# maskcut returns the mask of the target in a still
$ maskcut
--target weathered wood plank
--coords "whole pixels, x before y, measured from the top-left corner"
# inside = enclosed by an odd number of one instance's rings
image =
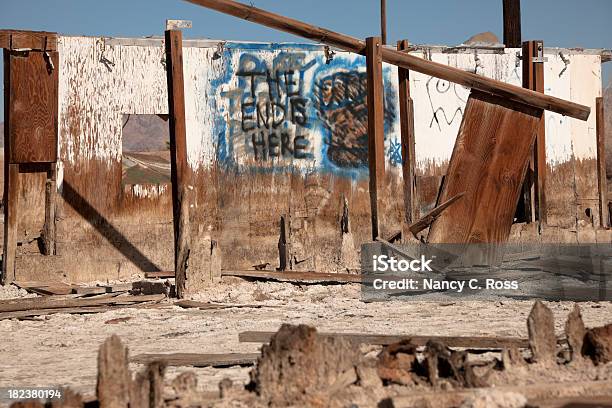
[[[172,271],[156,271],[154,272],[146,272],[145,274],[145,278],[148,279],[163,279],[174,278],[176,274]]]
[[[57,33],[38,31],[10,30],[2,29],[0,32],[0,48],[12,50],[28,49],[38,51],[56,51],[58,37]]]
[[[443,343],[449,347],[455,347],[475,349],[501,349],[505,347],[515,347],[524,348],[528,347],[529,343],[527,339],[507,337],[458,336],[421,336],[399,335],[391,335],[356,333],[320,333],[321,336],[342,337],[356,343],[379,345],[387,345],[399,342],[403,340],[410,339],[415,346],[425,346],[429,340]],[[247,331],[239,333],[239,342],[268,343],[275,332],[257,331]]]
[[[54,298],[53,296],[40,298],[23,299],[19,299],[4,301],[0,301],[0,313],[7,312],[36,310],[69,308],[98,306],[120,304],[129,304],[161,301],[165,299],[165,295],[145,295],[141,296],[123,296],[107,298],[80,299],[68,298]]]
[[[401,138],[402,163],[405,221],[408,225],[416,221],[420,215],[417,201],[416,180],[415,174],[416,170],[415,136],[414,125],[414,107],[410,92],[410,81],[409,70],[402,68],[398,68]],[[402,40],[397,43],[397,50],[407,52],[409,48],[409,44],[407,40]]]
[[[428,237],[429,243],[487,243],[507,241],[525,174],[530,153],[543,116],[543,110],[511,102],[498,97],[475,91],[471,92],[443,185],[440,201],[446,201],[464,191],[466,196],[445,211],[432,223]]]
[[[9,87],[5,90],[9,92],[9,120],[8,125],[9,163],[34,163],[55,162],[57,158],[58,95],[58,78],[59,56],[57,52],[45,53],[38,51],[32,51],[28,53],[9,52]]]
[[[550,110],[555,112],[582,120],[586,120],[591,112],[589,107],[577,104],[491,79],[466,71],[427,60],[398,51],[387,48],[382,48],[382,57],[385,62],[401,67],[446,80],[465,86],[542,109]],[[319,42],[364,55],[366,47],[365,41],[308,24],[303,22],[230,0],[187,0],[192,3],[243,19]]]
[[[369,188],[370,198],[372,239],[375,240],[379,235],[380,210],[379,203],[382,192],[382,183],[384,179],[385,171],[384,142],[384,118],[382,58],[382,46],[380,37],[368,37],[366,41],[367,94],[368,120],[368,151],[369,173]]]
[[[509,48],[521,48],[521,0],[503,0],[504,41],[505,46]]]
[[[254,365],[261,353],[235,353],[213,354],[189,353],[169,353],[167,354],[142,354],[132,357],[130,362],[142,364],[149,364],[155,362],[164,362],[167,366],[196,367],[218,367],[247,366]]]
[[[171,171],[174,233],[176,293],[178,298],[183,298],[186,289],[187,269],[190,242],[189,223],[189,208],[187,200],[187,194],[186,181],[188,168],[187,161],[186,130],[184,84],[182,42],[182,32],[178,30],[167,30],[165,34],[169,111]]]
[[[287,272],[265,271],[222,271],[221,275],[222,277],[227,276],[269,280],[273,280],[297,282],[307,281],[337,283],[361,283],[361,275],[345,274],[322,273],[314,272],[303,272],[295,271]]]

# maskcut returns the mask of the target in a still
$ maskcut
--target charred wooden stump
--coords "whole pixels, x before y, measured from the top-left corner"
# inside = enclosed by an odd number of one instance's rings
[[[256,367],[251,373],[251,388],[272,406],[284,406],[306,404],[310,406],[326,406],[329,399],[334,393],[357,381],[355,369],[360,357],[359,351],[346,339],[337,337],[319,336],[314,328],[305,325],[295,326],[284,324],[272,338],[269,345],[264,345]]]
[[[570,361],[582,360],[582,350],[584,339],[586,332],[585,326],[581,314],[579,306],[576,303],[573,310],[568,316],[565,326],[565,331],[570,353]]]
[[[532,361],[540,363],[556,363],[556,339],[554,331],[554,317],[552,311],[540,301],[536,301],[531,311],[527,321],[529,338],[529,345],[532,355]]]

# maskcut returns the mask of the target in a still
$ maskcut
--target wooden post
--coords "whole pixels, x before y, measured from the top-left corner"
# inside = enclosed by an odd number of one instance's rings
[[[382,46],[380,37],[368,37],[366,41],[367,89],[368,125],[368,147],[369,169],[369,182],[371,209],[372,240],[375,240],[379,235],[379,197],[381,184],[383,183],[385,171],[384,152],[384,109],[383,100],[384,96],[382,68]]]
[[[420,215],[417,198],[415,170],[416,163],[413,101],[410,94],[409,70],[402,68],[398,68],[400,112],[401,138],[402,165],[404,196],[405,220],[406,224],[409,225],[416,221]],[[397,43],[397,50],[408,52],[409,46],[408,40],[402,40]]]
[[[503,0],[503,9],[504,31],[504,43],[507,48],[521,48],[521,7],[520,0]]]
[[[187,274],[187,263],[189,252],[189,233],[182,230],[189,224],[189,207],[187,203],[186,187],[187,167],[186,130],[182,47],[182,32],[178,30],[166,30],[165,35],[167,81],[168,85],[170,140],[171,172],[173,211],[176,292],[178,298],[183,298],[185,293]]]
[[[387,28],[386,7],[386,0],[381,0],[381,39],[382,45],[386,45],[387,43]]]
[[[2,284],[5,285],[12,283],[15,279],[15,262],[17,243],[17,234],[18,220],[17,216],[19,203],[20,181],[19,168],[19,164],[10,164],[5,162],[4,187],[4,206],[5,210],[4,219],[4,240]]]
[[[545,124],[543,120],[540,124],[534,147],[534,153],[529,166],[533,175],[533,180],[526,180],[531,186],[530,191],[524,188],[524,198],[529,206],[527,213],[532,222],[538,220],[540,229],[547,223],[545,190],[546,188],[546,175]],[[528,41],[523,43],[522,51],[523,61],[523,87],[540,93],[544,93],[544,47],[542,41]]]
[[[597,143],[597,157],[598,179],[600,214],[600,225],[603,229],[609,227],[610,225],[607,195],[608,191],[607,186],[606,159],[605,146],[605,126],[604,101],[602,97],[598,97],[596,100],[596,121]]]
[[[48,171],[47,172],[47,178],[45,186],[45,219],[42,233],[44,254],[48,256],[56,254],[56,200],[55,202],[57,188],[56,185],[56,174],[55,163],[51,163]]]

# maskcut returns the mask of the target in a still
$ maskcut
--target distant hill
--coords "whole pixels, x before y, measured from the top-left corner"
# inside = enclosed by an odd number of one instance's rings
[[[126,152],[136,152],[159,151],[167,150],[169,141],[169,122],[156,115],[124,115],[123,120],[124,126],[122,134],[123,144],[123,150]]]

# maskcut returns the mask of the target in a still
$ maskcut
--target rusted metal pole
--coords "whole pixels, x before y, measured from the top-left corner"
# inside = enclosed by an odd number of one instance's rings
[[[605,137],[605,126],[604,101],[602,97],[598,97],[596,100],[596,123],[597,145],[597,158],[598,180],[600,215],[600,225],[602,228],[606,228],[610,226],[607,193],[607,185]]]
[[[171,171],[173,213],[176,292],[178,298],[183,298],[186,289],[187,267],[187,260],[189,252],[189,208],[186,195],[187,160],[185,106],[182,46],[182,32],[178,30],[166,30],[165,35],[169,111]]]
[[[401,145],[404,198],[405,220],[406,225],[411,224],[417,220],[420,215],[417,202],[416,179],[415,173],[416,169],[415,137],[414,126],[414,107],[410,92],[410,82],[409,71],[402,68],[398,68],[399,97],[400,105]],[[402,40],[397,42],[397,50],[407,52],[409,47],[408,40]]]
[[[588,119],[590,108],[585,106],[547,95],[542,94],[459,69],[430,61],[395,50],[382,48],[382,61],[404,68],[442,79],[528,105],[555,112],[582,120]],[[365,44],[362,40],[315,26],[306,23],[231,0],[186,0],[192,3],[253,22],[348,51],[365,55]]]
[[[374,241],[379,235],[379,224],[380,220],[379,213],[379,202],[385,171],[384,142],[384,107],[383,102],[384,98],[382,64],[382,46],[380,37],[368,37],[366,41],[367,92],[368,124],[368,147],[369,169],[369,183],[371,210],[371,216],[372,238]]]
[[[521,0],[503,0],[503,10],[504,32],[504,43],[507,48],[520,48],[522,42],[521,35]]]
[[[381,41],[383,45],[387,45],[387,28],[386,7],[386,0],[381,0]]]

